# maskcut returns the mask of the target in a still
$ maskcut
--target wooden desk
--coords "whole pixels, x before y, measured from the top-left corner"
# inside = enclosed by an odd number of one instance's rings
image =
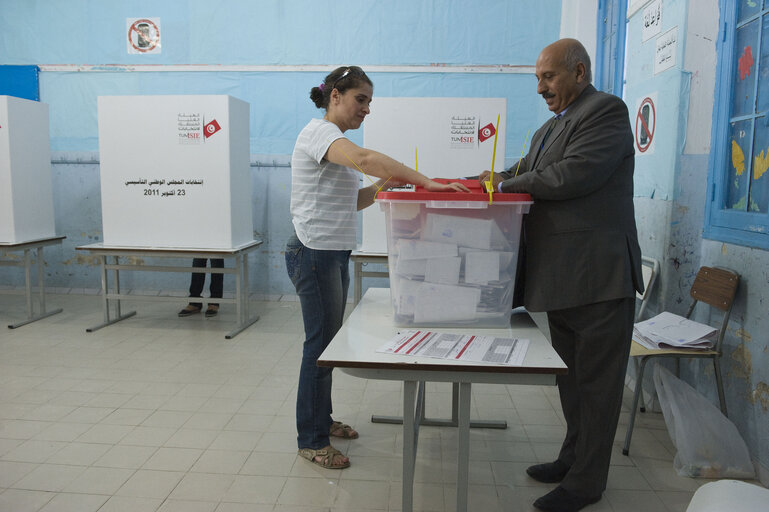
[[[27,312],[27,319],[7,326],[11,329],[17,328],[35,321],[62,312],[61,308],[46,312],[45,300],[43,247],[61,243],[65,236],[52,237],[17,243],[6,243],[0,242],[0,251],[24,251],[23,261],[9,260],[0,260],[0,266],[17,266],[25,268],[25,289]],[[36,249],[36,255],[38,286],[38,297],[39,313],[35,316],[32,301],[32,287],[31,274],[33,249]]]
[[[350,258],[354,265],[353,283],[354,285],[354,306],[360,302],[362,294],[362,277],[389,278],[389,271],[363,271],[363,265],[368,263],[379,264],[387,266],[388,262],[388,255],[385,253],[376,253],[361,251],[353,251]]]
[[[262,240],[254,240],[248,243],[233,249],[173,248],[132,247],[107,246],[102,243],[96,243],[75,248],[99,256],[101,264],[102,300],[104,316],[104,323],[87,329],[87,332],[92,332],[135,315],[135,311],[121,314],[121,299],[152,301],[172,301],[177,302],[189,299],[179,297],[120,294],[119,270],[134,271],[149,271],[194,273],[209,273],[234,274],[236,283],[235,299],[217,298],[216,303],[236,303],[237,321],[236,328],[225,335],[226,340],[232,338],[258,320],[258,316],[250,317],[249,312],[248,267],[248,254],[261,245]],[[221,268],[181,266],[152,266],[139,263],[120,264],[119,257],[201,258],[212,259],[235,258],[235,268]],[[114,291],[110,292],[108,277],[108,270],[114,271]],[[115,301],[115,318],[110,318],[110,300]],[[112,256],[114,263],[108,263],[107,258]]]
[[[413,483],[419,424],[423,403],[425,382],[450,382],[459,384],[458,411],[457,512],[467,512],[471,383],[555,385],[555,374],[566,374],[567,368],[545,337],[528,315],[522,314],[512,315],[510,329],[475,329],[437,328],[429,330],[466,334],[477,334],[530,339],[530,344],[522,366],[509,366],[478,364],[422,357],[411,357],[380,353],[375,351],[392,338],[400,329],[394,325],[389,289],[372,288],[368,290],[319,359],[318,365],[339,368],[346,373],[360,378],[404,381],[403,416],[403,487],[402,512],[411,512],[413,505]]]

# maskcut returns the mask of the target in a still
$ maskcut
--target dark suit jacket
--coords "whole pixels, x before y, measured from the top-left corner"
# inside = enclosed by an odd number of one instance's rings
[[[505,179],[501,186],[502,192],[525,192],[533,195],[534,203],[525,219],[522,249],[525,253],[524,304],[530,311],[550,311],[632,296],[643,290],[641,274],[641,254],[637,238],[633,199],[634,141],[630,126],[627,107],[620,98],[598,91],[590,84],[569,107],[562,119],[545,123],[532,137],[530,152],[521,160],[517,176],[513,177],[517,164],[501,174]],[[542,141],[549,126],[555,121],[555,126],[541,148]]]

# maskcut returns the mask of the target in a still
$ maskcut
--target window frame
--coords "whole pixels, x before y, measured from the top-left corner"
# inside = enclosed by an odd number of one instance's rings
[[[729,170],[726,164],[729,148],[729,133],[733,92],[736,81],[733,73],[738,22],[737,17],[737,2],[726,0],[719,0],[721,17],[719,27],[719,35],[716,45],[717,62],[711,135],[711,148],[708,165],[708,176],[703,237],[709,239],[765,250],[769,249],[769,213],[759,213],[736,211],[725,208]],[[757,102],[758,79],[762,44],[769,44],[769,40],[762,41],[759,35],[759,45],[755,58],[756,81],[753,100]],[[759,21],[759,34],[761,33],[761,19],[769,14],[769,4],[764,4],[757,15],[750,17]],[[748,158],[753,158],[754,131],[750,151]],[[750,118],[756,118],[755,108]],[[752,171],[752,167],[745,172]],[[769,116],[769,111],[764,115]]]
[[[596,60],[594,68],[594,81],[597,89],[622,97],[624,92],[624,79],[625,71],[624,67],[626,48],[627,14],[627,0],[599,0],[596,24]],[[617,21],[617,30],[610,37],[614,39],[615,55],[605,55],[604,46],[604,39],[607,35],[607,26],[610,21]],[[614,62],[614,75],[610,77],[608,83],[604,83],[603,78],[604,67],[609,65],[610,60]],[[613,4],[613,12],[616,18],[615,20],[609,20],[607,13],[611,4]]]

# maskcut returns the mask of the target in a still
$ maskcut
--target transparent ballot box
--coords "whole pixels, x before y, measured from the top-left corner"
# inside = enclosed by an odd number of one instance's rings
[[[396,325],[402,326],[461,326],[498,327],[508,325],[511,312],[523,215],[528,212],[533,199],[527,194],[510,194],[496,193],[491,196],[483,191],[476,180],[461,180],[473,193],[432,193],[418,187],[414,190],[380,192],[376,199],[385,213],[391,297]]]

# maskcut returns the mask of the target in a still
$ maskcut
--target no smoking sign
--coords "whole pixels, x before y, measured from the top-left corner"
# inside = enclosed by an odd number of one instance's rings
[[[650,154],[656,126],[656,111],[653,99],[647,96],[641,101],[637,111],[635,122],[635,141],[636,147],[640,153]]]

